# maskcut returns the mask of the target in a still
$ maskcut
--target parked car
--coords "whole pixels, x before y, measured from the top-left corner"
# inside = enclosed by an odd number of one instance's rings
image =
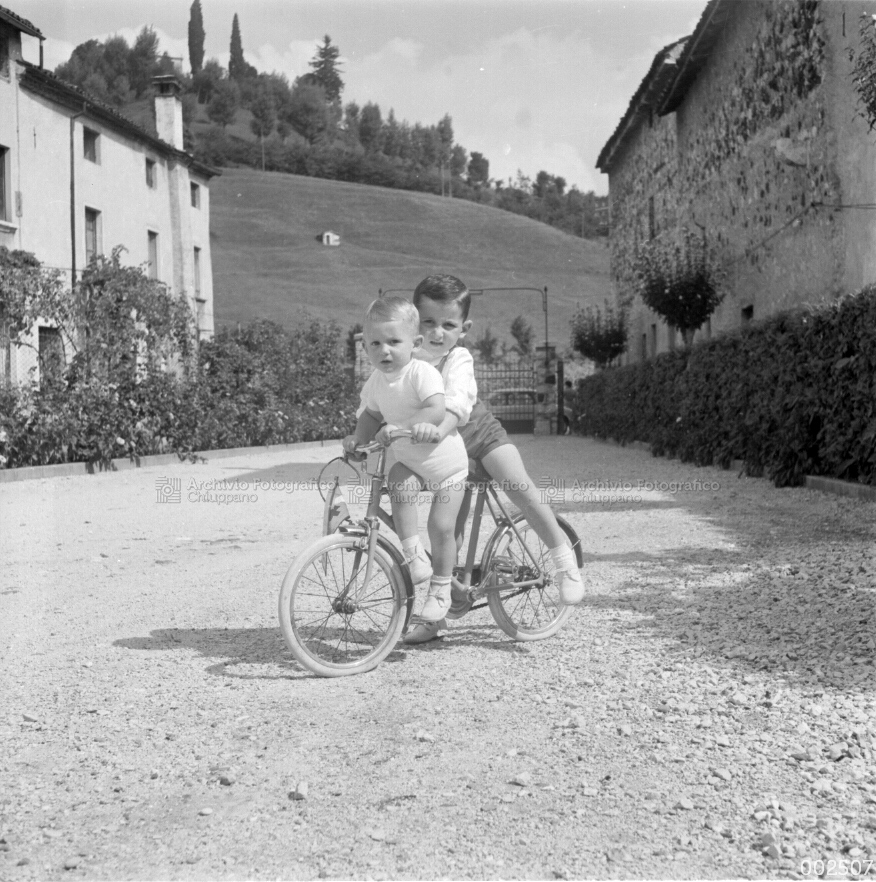
[[[503,425],[507,431],[531,431],[531,427],[522,426],[521,423],[531,423],[535,420],[536,405],[539,400],[539,393],[532,389],[520,388],[495,390],[485,395],[484,401],[494,415]],[[564,411],[564,433],[570,432],[573,415],[571,408],[565,406]]]

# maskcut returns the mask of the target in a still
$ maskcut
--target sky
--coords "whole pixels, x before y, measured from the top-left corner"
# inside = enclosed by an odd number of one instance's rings
[[[377,103],[385,117],[392,108],[397,119],[431,126],[449,113],[457,143],[488,158],[492,179],[516,180],[519,171],[533,180],[541,169],[585,191],[607,194],[608,180],[594,167],[600,151],[615,129],[659,49],[693,31],[707,0],[201,0],[205,32],[205,55],[227,67],[232,19],[238,13],[245,59],[260,71],[284,73],[291,81],[310,70],[308,63],[326,34],[339,49],[344,87],[342,102]],[[32,22],[44,35],[45,66],[52,71],[81,42],[120,33],[131,43],[144,24],[154,28],[162,50],[188,64],[187,30],[192,0],[2,0],[4,6]],[[38,61],[38,41],[25,39],[26,60]]]

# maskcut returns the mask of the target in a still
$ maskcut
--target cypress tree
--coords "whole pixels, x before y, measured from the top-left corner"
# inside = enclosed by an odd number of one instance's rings
[[[188,43],[189,57],[192,75],[197,74],[202,68],[204,56],[205,31],[204,31],[202,10],[200,0],[194,0],[190,9],[190,18],[188,26]]]
[[[237,14],[235,13],[233,19],[230,47],[230,55],[228,71],[228,75],[230,79],[238,81],[246,77],[248,66],[244,58],[239,23]]]

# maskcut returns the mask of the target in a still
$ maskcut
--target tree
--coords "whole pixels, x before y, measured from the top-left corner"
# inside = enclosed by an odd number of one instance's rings
[[[208,104],[218,83],[225,78],[226,72],[215,58],[210,58],[192,78],[192,86],[197,96],[198,101],[203,104]]]
[[[228,73],[230,79],[238,82],[247,76],[249,66],[244,57],[238,16],[235,12],[233,18],[230,45],[230,53]]]
[[[340,74],[340,66],[338,60],[340,52],[337,46],[332,46],[329,35],[325,35],[323,44],[318,46],[316,55],[308,64],[314,71],[308,75],[317,85],[322,87],[325,93],[327,101],[332,102],[339,101],[344,84]]]
[[[606,300],[604,304],[604,313],[597,307],[579,308],[572,320],[571,344],[573,349],[596,364],[600,369],[604,368],[615,358],[624,352],[628,336],[627,313],[623,307],[615,309]]]
[[[262,152],[262,170],[265,170],[264,139],[273,131],[277,121],[276,109],[273,97],[269,89],[265,84],[261,84],[250,107],[252,118],[250,124],[251,130],[260,140]]]
[[[490,365],[496,362],[500,356],[501,352],[501,344],[499,338],[494,335],[488,326],[481,335],[473,342],[473,347],[485,365]]]
[[[389,157],[399,157],[401,148],[401,137],[399,125],[395,117],[394,110],[390,109],[383,127],[383,154]]]
[[[456,144],[451,151],[450,164],[451,175],[455,177],[462,177],[466,170],[468,163],[468,155],[466,150],[462,145]]]
[[[234,123],[240,95],[239,88],[235,82],[229,79],[224,79],[216,83],[212,97],[207,108],[208,117],[215,123],[223,128]]]
[[[475,186],[485,186],[489,179],[489,162],[480,152],[472,151],[468,165],[468,180],[470,185]]]
[[[442,196],[444,193],[444,178],[445,168],[448,168],[448,178],[450,174],[449,169],[451,156],[454,140],[454,136],[452,124],[452,120],[449,114],[445,114],[435,128],[438,150],[438,161],[441,171]],[[449,190],[449,195],[452,195],[452,182],[448,180]]]
[[[367,152],[380,152],[382,144],[383,121],[379,106],[369,101],[362,109],[359,120],[359,141]]]
[[[533,327],[522,315],[518,315],[512,322],[510,329],[511,335],[516,340],[512,349],[522,357],[531,357],[534,351],[535,333]]]
[[[722,273],[714,255],[707,249],[706,240],[683,227],[674,241],[653,240],[642,245],[635,266],[636,285],[644,303],[664,319],[668,325],[680,330],[685,346],[690,347],[695,332],[712,314],[725,296],[721,290]]]
[[[196,75],[203,67],[205,35],[201,4],[200,0],[194,0],[190,9],[190,17],[188,25],[188,44],[189,58],[192,75]]]
[[[142,96],[150,86],[152,76],[157,65],[159,44],[158,37],[152,28],[144,26],[139,33],[130,52],[128,68],[130,85],[137,97]]]
[[[329,129],[331,119],[323,88],[311,82],[305,77],[299,77],[293,86],[288,105],[283,110],[282,119],[290,125],[312,145]]]

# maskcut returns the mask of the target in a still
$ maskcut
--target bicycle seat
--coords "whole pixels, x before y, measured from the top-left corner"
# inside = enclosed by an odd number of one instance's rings
[[[468,464],[469,472],[467,479],[468,483],[477,484],[491,483],[492,478],[485,468],[480,460],[469,458]]]

